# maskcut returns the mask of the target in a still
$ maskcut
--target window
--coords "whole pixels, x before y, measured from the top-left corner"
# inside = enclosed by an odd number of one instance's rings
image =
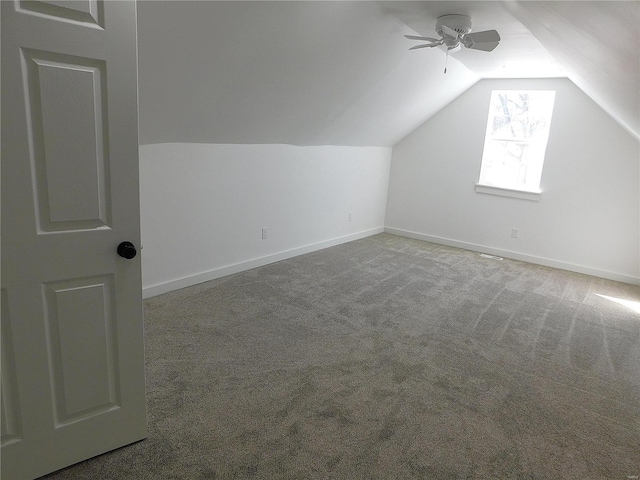
[[[540,182],[555,97],[555,91],[492,91],[480,175],[476,191],[484,193],[491,193],[535,199],[540,192]],[[524,191],[524,196],[516,194]]]

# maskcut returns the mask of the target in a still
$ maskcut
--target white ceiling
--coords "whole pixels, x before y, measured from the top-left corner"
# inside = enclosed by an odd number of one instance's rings
[[[185,1],[143,1],[138,5],[140,109],[140,140],[142,144],[170,142],[216,143],[282,143],[298,145],[321,145],[392,146],[481,78],[515,78],[567,76],[640,140],[640,2],[476,1],[370,2],[321,1],[313,2],[263,1],[201,2]],[[449,59],[448,73],[444,74],[445,55],[440,49],[407,50],[413,43],[403,38],[405,34],[433,35],[436,17],[450,12],[471,15],[474,31],[498,29],[503,39],[494,52],[462,51]]]

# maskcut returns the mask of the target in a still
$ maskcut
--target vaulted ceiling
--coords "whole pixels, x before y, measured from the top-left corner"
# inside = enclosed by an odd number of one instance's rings
[[[280,143],[302,145],[392,146],[482,78],[568,77],[640,141],[640,3],[633,1],[424,1],[420,2],[320,1],[201,2],[203,1],[143,1],[138,4],[140,111],[140,142],[144,144],[170,142],[216,143]],[[434,27],[438,16],[457,12],[471,16],[474,31],[497,29],[503,40],[492,53],[464,49],[448,59],[448,72],[444,74],[446,54],[438,48],[409,51],[405,34],[435,36]]]

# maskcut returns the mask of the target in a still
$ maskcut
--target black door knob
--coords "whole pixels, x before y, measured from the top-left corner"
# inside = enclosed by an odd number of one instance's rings
[[[134,245],[130,242],[126,241],[119,244],[117,248],[117,254],[126,259],[132,259],[136,256],[137,252]]]

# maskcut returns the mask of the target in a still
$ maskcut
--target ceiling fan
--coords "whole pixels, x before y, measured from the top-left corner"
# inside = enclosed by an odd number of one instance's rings
[[[423,48],[437,47],[443,45],[447,47],[447,54],[451,54],[460,50],[462,46],[471,49],[480,50],[489,52],[495,49],[500,42],[501,38],[496,30],[492,30],[470,33],[472,24],[469,16],[457,14],[452,14],[439,17],[436,22],[436,32],[440,35],[439,39],[428,37],[409,35],[404,36],[411,40],[418,40],[430,42],[425,44],[415,45],[409,49],[412,50]]]

